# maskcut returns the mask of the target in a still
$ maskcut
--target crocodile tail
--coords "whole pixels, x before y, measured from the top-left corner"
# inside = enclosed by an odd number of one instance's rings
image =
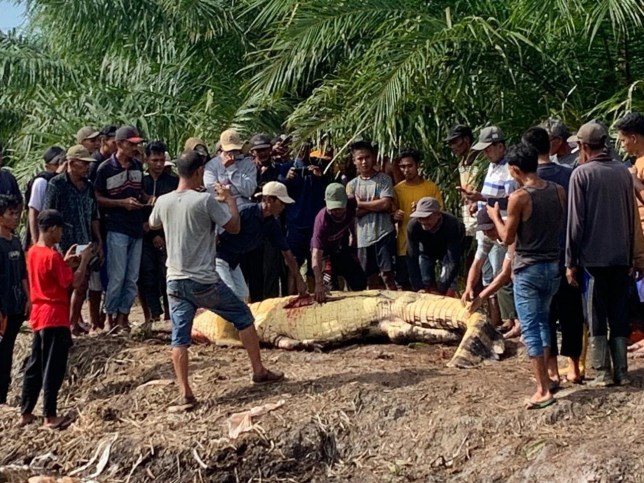
[[[485,361],[494,360],[499,360],[500,356],[504,353],[505,347],[504,340],[502,336],[492,325],[487,319],[474,315],[478,320],[474,320],[469,324],[460,344],[451,360],[448,364],[449,367],[466,368],[476,367]]]

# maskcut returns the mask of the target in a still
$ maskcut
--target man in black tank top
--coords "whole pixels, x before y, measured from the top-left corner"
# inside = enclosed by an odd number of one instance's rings
[[[489,212],[500,237],[508,245],[515,243],[515,253],[513,261],[514,283],[514,297],[523,336],[536,381],[536,391],[526,403],[527,409],[541,409],[553,403],[554,399],[550,391],[550,381],[546,368],[550,350],[549,310],[552,298],[557,291],[561,280],[559,268],[560,248],[560,232],[563,221],[566,196],[564,189],[560,186],[542,179],[537,175],[538,155],[535,149],[524,144],[518,144],[509,149],[506,157],[512,177],[520,184],[521,188],[510,195],[507,220],[503,221],[498,204]]]

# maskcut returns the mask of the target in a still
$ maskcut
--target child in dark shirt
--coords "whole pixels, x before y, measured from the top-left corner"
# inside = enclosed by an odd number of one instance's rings
[[[70,308],[69,287],[78,288],[86,278],[87,268],[92,255],[92,245],[88,245],[80,255],[76,255],[76,245],[70,247],[64,258],[54,247],[60,242],[65,224],[62,216],[57,210],[42,210],[38,216],[39,238],[37,244],[33,245],[28,252],[27,261],[30,294],[32,307],[30,321],[34,333],[31,354],[25,370],[21,407],[21,425],[25,425],[37,420],[32,413],[38,399],[39,393],[43,388],[43,411],[45,419],[44,426],[51,429],[63,428],[67,422],[65,418],[57,417],[57,397],[65,375],[69,350],[72,344],[70,325]],[[71,267],[77,267],[75,273]]]
[[[0,195],[0,404],[5,404],[11,381],[11,373],[15,340],[29,310],[28,303],[28,287],[24,253],[19,239],[13,234],[19,223],[20,215],[20,200],[10,195]]]

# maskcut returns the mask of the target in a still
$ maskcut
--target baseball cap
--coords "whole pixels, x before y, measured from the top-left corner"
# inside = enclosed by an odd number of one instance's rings
[[[591,121],[581,126],[576,134],[567,139],[568,142],[579,142],[593,146],[605,145],[608,134],[605,128],[600,124],[594,121]]]
[[[220,138],[221,148],[224,152],[233,151],[237,151],[242,150],[243,143],[238,133],[235,129],[227,129],[221,133]]]
[[[476,227],[476,231],[484,231],[494,229],[495,225],[489,215],[486,208],[484,207],[477,212],[476,219],[477,222]]]
[[[309,155],[309,157],[313,159],[317,159],[325,161],[329,161],[333,158],[327,153],[329,152],[324,152],[319,149],[315,149],[317,150],[312,150]]]
[[[559,120],[550,118],[541,124],[541,125],[548,133],[550,137],[554,137],[559,138],[566,140],[570,137],[570,133],[568,127],[564,123]]]
[[[272,147],[271,139],[267,135],[263,134],[255,134],[250,140],[250,150],[257,149],[266,149]]]
[[[444,142],[448,143],[452,141],[461,137],[467,137],[473,140],[473,133],[470,127],[465,125],[459,124],[450,129],[447,136],[444,140]]]
[[[37,221],[39,228],[45,230],[51,227],[59,226],[62,227],[72,227],[72,225],[65,223],[64,219],[60,212],[56,210],[50,209],[45,209],[38,214]]]
[[[184,150],[195,150],[199,147],[207,148],[207,144],[201,139],[196,137],[190,137],[185,141],[184,146]]]
[[[82,161],[91,162],[96,161],[91,155],[87,149],[83,146],[79,144],[69,148],[66,154],[66,159],[71,160],[78,160]]]
[[[116,132],[118,128],[117,126],[113,125],[106,125],[101,129],[100,134],[102,136],[110,138],[115,137]]]
[[[327,187],[325,191],[325,201],[327,209],[333,209],[346,208],[347,203],[348,199],[345,188],[342,184],[338,183],[330,183]]]
[[[424,218],[442,210],[439,202],[435,198],[431,197],[423,197],[417,203],[415,211],[411,213],[410,217],[417,218]]]
[[[58,146],[53,146],[48,148],[43,155],[43,158],[46,164],[61,164],[65,159],[65,151],[62,147]]]
[[[473,150],[480,151],[484,150],[495,142],[505,141],[505,136],[502,130],[495,126],[491,126],[482,129],[480,133],[478,141],[472,148]]]
[[[285,185],[276,181],[272,181],[265,184],[262,189],[261,196],[272,196],[277,198],[284,203],[291,204],[295,202],[295,200],[288,196],[287,189]]]
[[[115,141],[126,141],[137,144],[142,142],[145,140],[140,135],[139,131],[135,127],[131,126],[122,126],[116,130],[115,135]]]
[[[80,129],[77,133],[76,138],[78,144],[82,143],[82,141],[89,139],[93,139],[99,136],[101,133],[94,128],[89,126],[85,126]]]

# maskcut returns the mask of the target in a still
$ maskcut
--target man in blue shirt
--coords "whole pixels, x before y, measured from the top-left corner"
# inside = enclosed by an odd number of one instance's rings
[[[307,261],[308,270],[312,275],[311,252],[310,244],[313,233],[313,228],[316,216],[325,205],[324,199],[325,195],[326,179],[323,175],[321,167],[316,163],[311,163],[311,158],[309,154],[310,148],[305,146],[296,160],[285,163],[280,166],[281,173],[278,180],[286,186],[289,193],[295,202],[286,208],[286,239],[300,267]],[[292,278],[288,286],[292,287]]]
[[[288,204],[292,204],[294,200],[289,197],[285,185],[274,181],[265,184],[262,190],[262,201],[255,205],[246,206],[240,210],[241,228],[239,234],[222,233],[219,238],[217,250],[216,270],[220,277],[240,299],[245,300],[249,297],[249,291],[240,267],[240,262],[244,256],[262,244],[266,238],[280,250],[288,267],[296,281],[298,293],[302,295],[307,293],[306,285],[299,272],[297,262],[291,251],[281,230],[278,218]]]

